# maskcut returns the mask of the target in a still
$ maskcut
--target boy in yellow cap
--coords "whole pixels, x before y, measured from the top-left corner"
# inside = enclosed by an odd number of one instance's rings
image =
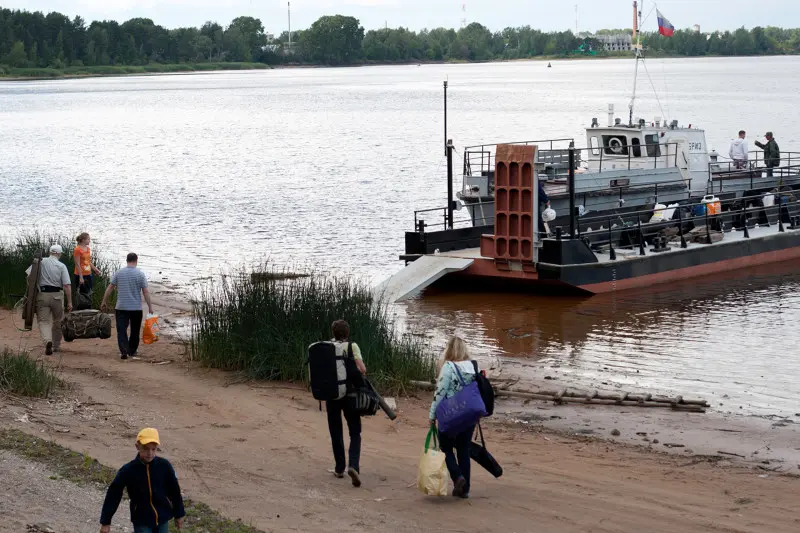
[[[168,460],[155,455],[160,443],[158,432],[155,428],[144,428],[138,434],[136,444],[138,453],[136,458],[122,467],[109,487],[106,495],[101,514],[101,533],[110,533],[111,520],[119,505],[125,488],[129,494],[131,519],[135,533],[168,533],[168,521],[174,517],[177,529],[181,529],[185,513],[179,484],[174,469]]]

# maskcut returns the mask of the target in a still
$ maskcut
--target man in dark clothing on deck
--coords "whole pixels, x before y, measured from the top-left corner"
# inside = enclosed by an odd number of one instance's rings
[[[766,175],[768,177],[773,177],[773,168],[780,166],[780,151],[777,143],[773,137],[772,132],[768,132],[764,135],[768,142],[764,144],[758,141],[755,142],[756,146],[764,150],[764,161],[767,168]]]
[[[546,231],[542,217],[543,210],[550,207],[550,203],[548,195],[546,193],[541,181],[539,181],[538,186],[538,197],[539,207],[538,218],[538,229],[539,233],[545,235]]]

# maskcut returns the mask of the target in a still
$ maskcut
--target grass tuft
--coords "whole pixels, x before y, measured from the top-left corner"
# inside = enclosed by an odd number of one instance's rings
[[[42,361],[33,360],[27,353],[13,353],[6,347],[0,355],[0,391],[7,393],[31,397],[48,398],[54,391],[63,386],[63,382],[58,377],[55,370]]]
[[[434,362],[421,342],[412,336],[398,334],[388,305],[374,299],[368,285],[352,278],[316,273],[302,277],[275,269],[266,264],[254,274],[244,271],[212,281],[201,288],[194,302],[194,321],[191,348],[192,358],[211,367],[227,370],[243,371],[251,378],[286,381],[307,381],[307,349],[310,343],[331,338],[330,326],[334,320],[343,319],[350,323],[352,340],[360,346],[371,382],[386,393],[402,393],[412,380],[428,380],[434,375]]]

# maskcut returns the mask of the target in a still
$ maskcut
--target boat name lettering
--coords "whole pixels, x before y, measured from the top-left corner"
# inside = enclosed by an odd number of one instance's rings
[[[689,150],[693,152],[696,151],[702,151],[702,143],[698,142],[690,142],[689,145]]]

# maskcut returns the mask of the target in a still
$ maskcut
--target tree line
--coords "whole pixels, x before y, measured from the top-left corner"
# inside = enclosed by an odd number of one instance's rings
[[[371,62],[478,61],[530,58],[543,56],[604,55],[600,42],[591,37],[577,36],[570,31],[544,32],[526,26],[493,31],[478,23],[472,23],[458,30],[441,28],[416,32],[403,28],[388,28],[365,31],[357,18],[338,15],[321,17],[307,29],[293,32],[290,45],[287,31],[270,40],[260,19],[248,16],[236,17],[226,28],[215,22],[207,22],[201,27],[167,29],[146,18],[136,18],[120,23],[113,21],[95,21],[89,24],[79,16],[72,18],[57,12],[47,13],[0,9],[0,63],[15,68],[60,68],[80,66],[166,64],[215,62],[306,63],[335,65]],[[694,56],[719,55],[800,54],[800,29],[763,28],[757,27],[750,30],[741,28],[732,32],[701,33],[688,30],[678,30],[673,37],[667,38],[655,33],[642,34],[646,49],[653,54]]]

